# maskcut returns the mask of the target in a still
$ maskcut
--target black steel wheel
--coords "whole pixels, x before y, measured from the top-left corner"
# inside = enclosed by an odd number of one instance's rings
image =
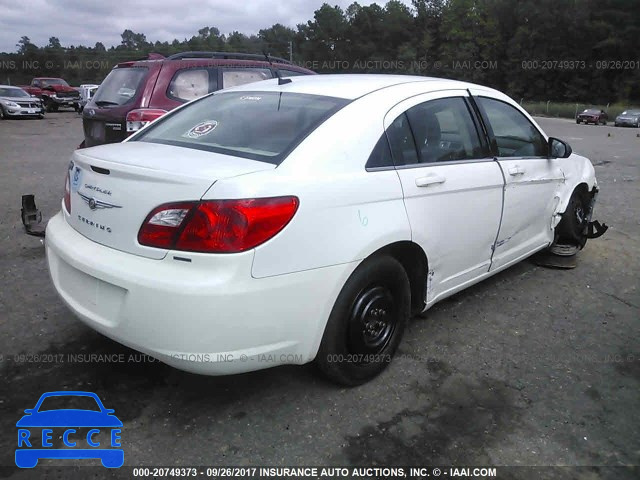
[[[400,342],[410,315],[411,298],[409,281],[405,270],[397,260],[389,256],[375,256],[363,262],[348,279],[338,297],[331,312],[315,362],[326,376],[337,383],[350,386],[364,383],[382,372],[389,364]]]

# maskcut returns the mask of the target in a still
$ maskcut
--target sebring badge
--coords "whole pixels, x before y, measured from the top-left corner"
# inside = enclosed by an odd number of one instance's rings
[[[123,208],[117,205],[102,201],[78,191],[78,195],[86,202],[91,210],[103,209],[112,208]]]

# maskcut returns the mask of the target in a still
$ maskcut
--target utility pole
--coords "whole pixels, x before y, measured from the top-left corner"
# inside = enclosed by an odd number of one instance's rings
[[[290,40],[289,43],[289,60],[292,64],[293,62],[293,49],[292,40]]]

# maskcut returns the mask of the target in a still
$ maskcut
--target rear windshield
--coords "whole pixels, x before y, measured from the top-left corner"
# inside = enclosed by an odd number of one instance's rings
[[[64,409],[72,409],[96,411],[100,411],[100,408],[94,398],[89,396],[71,395],[63,395],[59,396],[51,396],[44,399],[38,410],[39,412],[46,411]]]
[[[46,87],[56,85],[69,86],[67,82],[65,80],[58,78],[51,78],[47,79],[41,79],[40,81],[42,86]]]
[[[281,162],[292,149],[325,120],[348,102],[339,98],[293,93],[263,92],[220,92],[196,101],[152,125],[133,140],[172,145],[209,151],[277,164]]]
[[[117,68],[111,71],[102,83],[93,98],[93,102],[98,106],[114,106],[125,105],[134,99],[143,79],[147,73],[147,67],[136,67],[134,68]]]

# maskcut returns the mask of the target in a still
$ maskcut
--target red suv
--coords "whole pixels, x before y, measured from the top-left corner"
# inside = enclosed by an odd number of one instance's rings
[[[102,83],[89,104],[83,110],[84,139],[80,148],[121,141],[150,122],[184,103],[223,88],[268,79],[276,76],[276,68],[281,78],[315,73],[297,66],[282,58],[272,57],[268,63],[263,55],[225,52],[183,52],[166,58],[156,54],[150,55],[150,59],[117,64]]]

